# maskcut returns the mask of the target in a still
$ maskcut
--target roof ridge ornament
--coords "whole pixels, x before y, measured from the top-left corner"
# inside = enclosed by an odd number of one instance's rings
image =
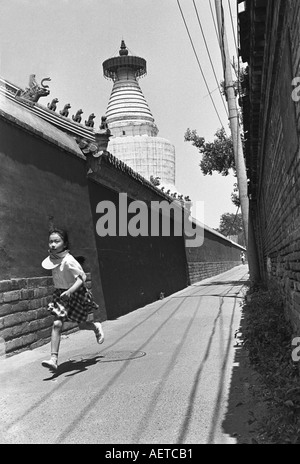
[[[51,102],[52,103],[48,102],[47,106],[49,110],[54,111],[56,111],[57,105],[57,103],[60,101],[56,98],[54,98],[54,100],[53,98]]]
[[[94,113],[91,113],[88,118],[88,120],[85,120],[85,126],[88,127],[92,127],[93,129],[94,125],[94,118],[96,117]]]
[[[70,103],[68,103],[64,105],[63,109],[59,111],[60,114],[65,117],[68,117],[69,113],[69,110],[71,107]]]
[[[80,123],[82,118],[81,115],[83,114],[83,110],[81,109],[79,109],[74,116],[73,114],[72,117],[73,121],[78,122],[76,123]]]
[[[31,74],[29,77],[29,87],[25,88],[25,90],[20,89],[16,92],[15,96],[17,99],[21,99],[22,101],[29,102],[33,104],[38,102],[39,98],[47,96],[50,94],[49,86],[44,84],[45,81],[51,81],[51,78],[43,78],[41,81],[40,85],[37,83],[35,74]]]

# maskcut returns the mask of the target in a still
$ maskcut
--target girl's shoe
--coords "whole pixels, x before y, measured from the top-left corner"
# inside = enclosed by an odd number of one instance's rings
[[[51,359],[50,360],[42,361],[42,366],[48,368],[52,371],[56,372],[58,368],[57,362],[54,361],[56,360]]]
[[[96,339],[98,344],[102,344],[104,341],[104,335],[101,324],[100,322],[95,322],[95,331]]]

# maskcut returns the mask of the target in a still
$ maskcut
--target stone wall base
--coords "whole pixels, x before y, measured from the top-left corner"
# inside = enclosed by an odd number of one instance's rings
[[[190,279],[191,284],[222,273],[233,268],[234,267],[242,263],[239,261],[223,261],[219,262],[189,262],[188,267]]]
[[[33,278],[22,278],[0,281],[0,356],[9,356],[29,349],[33,349],[49,342],[51,338],[51,331],[54,318],[47,310],[47,304],[51,301],[53,290],[54,290],[52,277],[35,277]],[[76,323],[66,322],[63,329],[63,334],[74,332],[78,330],[78,326]],[[91,288],[91,281],[90,274],[87,274],[87,287]],[[94,315],[89,315],[90,320]]]

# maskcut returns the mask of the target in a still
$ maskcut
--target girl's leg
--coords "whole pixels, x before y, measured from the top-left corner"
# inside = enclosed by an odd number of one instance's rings
[[[93,322],[89,321],[85,321],[85,322],[78,323],[79,329],[82,330],[93,330],[95,333],[95,324]]]
[[[100,345],[101,344],[104,342],[104,335],[101,323],[99,322],[95,322],[87,321],[78,324],[80,330],[93,330],[96,336],[97,341]]]
[[[49,361],[43,361],[42,364],[45,367],[47,367],[53,370],[57,370],[58,364],[58,355],[61,337],[62,327],[63,329],[63,323],[60,319],[56,319],[53,324],[51,338],[51,357]]]
[[[63,327],[63,322],[58,319],[54,321],[52,330],[51,341],[51,356],[54,355],[57,359],[58,355],[61,338],[61,335]]]

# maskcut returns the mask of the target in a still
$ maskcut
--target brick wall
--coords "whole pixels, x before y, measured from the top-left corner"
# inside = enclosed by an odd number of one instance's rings
[[[300,101],[294,101],[292,97],[292,79],[300,76],[300,2],[296,0],[283,0],[276,2],[267,2],[267,17],[263,24],[265,28],[265,46],[263,59],[250,69],[250,95],[254,102],[255,89],[259,88],[257,76],[261,73],[260,90],[262,97],[260,104],[259,141],[256,149],[255,138],[250,130],[248,137],[251,147],[247,156],[252,157],[257,153],[257,176],[256,199],[252,202],[256,231],[256,237],[259,250],[260,267],[263,279],[279,289],[285,303],[285,311],[295,330],[300,331],[300,162],[299,141],[300,119]],[[255,61],[257,54],[254,45],[250,52],[250,63]],[[261,42],[263,30],[260,35],[252,40],[257,47]],[[255,8],[253,3],[248,2],[249,7]],[[254,16],[259,19],[259,9]]]
[[[51,301],[51,297],[54,288],[53,286],[52,277],[37,277],[35,278],[18,278],[0,281],[0,327],[1,355],[4,350],[6,355],[16,354],[27,349],[33,349],[50,341],[52,325],[54,318],[49,313],[47,309],[47,304]],[[64,325],[63,333],[70,333],[78,330],[78,325],[67,321]],[[91,278],[89,272],[87,275],[87,286],[91,288]]]
[[[242,263],[239,261],[222,261],[218,262],[192,262],[188,263],[188,267],[190,279],[191,284],[216,275],[220,274],[229,270],[236,266]]]
[[[276,283],[283,296],[287,316],[296,330],[300,330],[300,184],[299,130],[300,126],[300,103],[294,102],[291,97],[291,80],[300,74],[300,6],[298,1],[288,1],[286,5],[277,53],[280,58],[276,80],[274,84],[274,97],[271,102],[271,118],[265,128],[268,137],[266,146],[264,175],[260,182],[263,186],[259,204],[263,213],[263,221],[261,230],[263,235],[263,252],[264,264],[268,279]],[[287,108],[284,112],[283,106]]]
[[[205,225],[204,232],[204,237],[203,244],[198,247],[186,247],[186,253],[190,283],[192,284],[196,282],[224,272],[236,266],[241,264],[240,253],[245,249],[227,239]]]

